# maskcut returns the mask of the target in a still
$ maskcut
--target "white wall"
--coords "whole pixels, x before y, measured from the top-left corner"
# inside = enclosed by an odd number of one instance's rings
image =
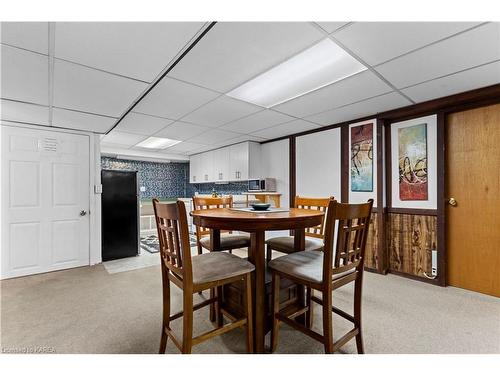
[[[437,209],[437,115],[433,115],[391,124],[391,170],[392,192],[392,207],[401,208]],[[401,201],[399,197],[399,173],[398,129],[423,123],[427,123],[427,158],[428,180],[428,201]]]
[[[296,191],[297,195],[312,197],[323,197],[334,196],[337,200],[341,201],[341,144],[340,140],[341,134],[340,128],[314,133],[302,136],[296,138]]]
[[[374,119],[365,121],[352,124],[349,125],[349,177],[348,181],[349,189],[349,203],[362,203],[366,202],[370,198],[374,200],[373,206],[376,207],[377,203],[377,174],[377,132],[376,119]],[[352,160],[351,159],[351,129],[350,128],[371,123],[373,127],[373,148],[372,152],[373,158],[373,192],[355,192],[351,191],[351,177],[350,173]]]
[[[281,207],[289,207],[289,143],[288,138],[284,140],[263,144],[261,146],[261,160],[263,161],[261,165],[261,173],[262,177],[271,177],[276,178],[277,184],[277,191],[282,194],[281,199]]]

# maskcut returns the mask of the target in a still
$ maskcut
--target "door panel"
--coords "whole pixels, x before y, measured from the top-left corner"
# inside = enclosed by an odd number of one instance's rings
[[[11,268],[15,270],[21,270],[38,268],[40,259],[39,257],[40,243],[41,238],[40,223],[36,222],[32,223],[12,223],[10,226],[10,242],[9,251]]]
[[[447,198],[456,198],[457,206],[447,205],[447,272],[449,285],[500,297],[500,278],[497,273],[500,268],[500,231],[498,227],[500,220],[500,181],[499,177],[500,165],[500,104],[448,115],[447,123]]]
[[[89,181],[89,136],[17,127],[2,126],[2,184],[6,187],[2,192],[2,232],[2,258],[1,278],[14,277],[85,265],[89,265],[89,215],[80,216],[80,210],[89,211],[90,194]]]

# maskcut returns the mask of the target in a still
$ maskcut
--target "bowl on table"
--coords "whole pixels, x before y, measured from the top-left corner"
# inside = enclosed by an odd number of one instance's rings
[[[269,210],[270,206],[270,203],[254,203],[250,206],[256,211],[264,211]]]

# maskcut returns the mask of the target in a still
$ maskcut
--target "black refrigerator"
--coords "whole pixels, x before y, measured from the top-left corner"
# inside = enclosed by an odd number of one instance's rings
[[[139,213],[138,190],[137,171],[101,170],[102,196],[102,260],[104,261],[134,256],[139,255]]]

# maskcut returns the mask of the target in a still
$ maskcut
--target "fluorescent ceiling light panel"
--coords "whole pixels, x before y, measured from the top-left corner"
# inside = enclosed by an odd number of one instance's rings
[[[320,42],[231,91],[227,95],[241,100],[269,108],[333,83],[365,70],[365,66],[355,59],[330,39],[325,39]]]
[[[137,144],[135,147],[147,148],[152,149],[165,149],[179,143],[181,141],[164,138],[154,137],[150,137]]]

